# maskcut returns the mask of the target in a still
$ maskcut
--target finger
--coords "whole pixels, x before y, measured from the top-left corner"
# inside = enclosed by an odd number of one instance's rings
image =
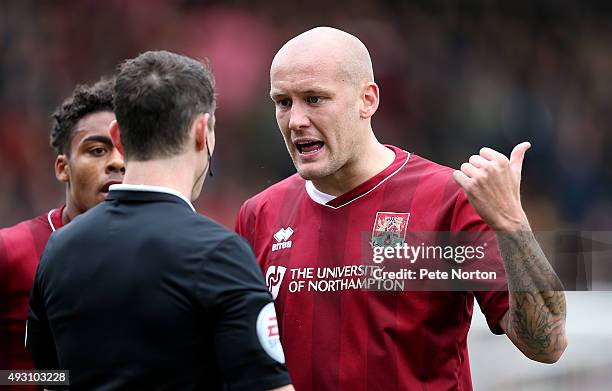
[[[455,170],[453,173],[453,178],[458,185],[464,190],[465,190],[470,181],[470,178],[466,176],[463,172],[459,170]]]
[[[510,166],[515,175],[520,176],[524,159],[525,153],[532,145],[528,142],[523,142],[514,147],[511,153],[510,158]]]
[[[480,156],[481,156],[487,160],[491,161],[500,160],[506,160],[507,158],[506,156],[499,152],[487,147],[483,147],[480,151]]]
[[[472,155],[469,160],[469,163],[478,168],[484,167],[484,166],[488,164],[488,160],[479,155]]]
[[[479,169],[476,167],[469,163],[463,163],[461,166],[461,172],[463,172],[466,176],[470,178],[474,178],[479,173]]]

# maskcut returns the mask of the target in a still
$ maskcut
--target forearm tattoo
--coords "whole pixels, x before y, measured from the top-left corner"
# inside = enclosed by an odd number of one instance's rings
[[[510,309],[506,327],[508,336],[512,339],[523,352],[533,359],[547,361],[547,357],[560,354],[564,349],[566,344],[565,333],[566,303],[562,284],[544,255],[531,230],[527,229],[515,232],[498,232],[497,237],[507,276],[510,294]]]

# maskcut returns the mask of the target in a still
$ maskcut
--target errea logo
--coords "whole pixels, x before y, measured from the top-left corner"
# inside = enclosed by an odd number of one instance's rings
[[[289,239],[294,232],[290,226],[286,228],[282,228],[273,235],[273,236],[277,243],[272,244],[272,251],[275,251],[286,248],[291,248],[292,243]]]

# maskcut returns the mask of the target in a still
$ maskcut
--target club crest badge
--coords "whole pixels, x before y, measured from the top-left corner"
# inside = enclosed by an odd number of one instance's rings
[[[378,211],[376,216],[372,233],[372,238],[371,243],[372,247],[393,247],[403,244],[405,240],[410,213],[379,212]]]

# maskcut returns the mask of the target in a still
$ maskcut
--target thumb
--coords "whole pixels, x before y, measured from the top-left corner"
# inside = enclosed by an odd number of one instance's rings
[[[526,152],[532,145],[528,142],[523,142],[514,147],[511,153],[510,158],[510,167],[513,173],[520,179],[524,156]]]

